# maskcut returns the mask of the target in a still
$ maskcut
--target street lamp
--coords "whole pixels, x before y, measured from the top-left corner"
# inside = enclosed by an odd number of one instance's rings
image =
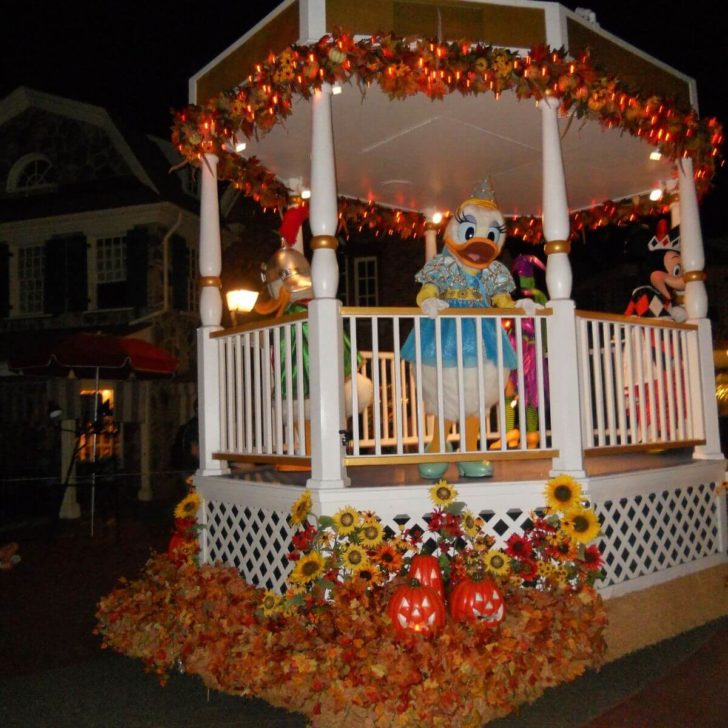
[[[246,289],[237,289],[226,292],[227,305],[231,315],[233,326],[237,325],[238,321],[238,315],[249,313],[255,305],[259,294],[258,291]]]

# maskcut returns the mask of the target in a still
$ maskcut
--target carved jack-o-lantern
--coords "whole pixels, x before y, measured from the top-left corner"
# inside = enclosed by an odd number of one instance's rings
[[[451,617],[456,621],[479,621],[495,625],[501,622],[504,617],[505,611],[503,596],[497,588],[493,580],[489,578],[476,579],[465,577],[459,581],[450,594],[449,604]]]
[[[445,623],[446,616],[444,602],[437,592],[430,587],[419,583],[415,578],[408,583],[400,586],[394,591],[387,608],[387,613],[391,620],[396,634],[403,635],[413,632],[417,632],[428,635],[435,635]]]
[[[443,578],[438,559],[434,555],[419,554],[412,557],[408,577],[416,579],[422,584],[433,588],[445,603],[445,591]]]

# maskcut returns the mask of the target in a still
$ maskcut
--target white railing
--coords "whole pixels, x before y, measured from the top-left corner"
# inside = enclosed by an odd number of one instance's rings
[[[347,371],[355,371],[366,386],[345,386],[347,465],[430,460],[437,457],[450,461],[505,457],[550,456],[555,452],[551,436],[547,336],[548,308],[532,319],[518,311],[497,309],[446,311],[431,322],[416,309],[385,309],[342,308]],[[694,325],[576,312],[576,327],[579,377],[568,390],[579,403],[584,451],[669,445],[689,447],[705,440],[699,371],[697,329]],[[264,462],[309,460],[310,455],[307,344],[306,313],[214,333],[219,350],[221,458]],[[457,346],[456,359],[443,363],[443,326],[455,327]],[[489,322],[495,332],[493,361],[483,356],[483,322]],[[426,327],[434,331],[436,362],[424,361],[422,339]],[[407,359],[402,352],[408,336],[415,342]],[[504,365],[512,348],[516,364],[511,372]],[[474,335],[476,343],[464,354],[463,341]],[[475,425],[477,440],[459,437]],[[520,438],[507,438],[512,428],[520,429]],[[446,444],[433,450],[433,441]],[[326,408],[324,400],[314,406]]]
[[[389,456],[410,457],[439,454],[453,460],[509,450],[506,434],[518,423],[530,423],[535,430],[530,442],[525,436],[526,427],[520,428],[524,436],[510,444],[512,450],[545,450],[549,447],[547,370],[543,328],[545,314],[535,319],[494,309],[449,311],[441,314],[433,323],[436,341],[437,360],[434,367],[423,362],[421,341],[423,317],[418,309],[365,309],[349,308],[343,310],[344,326],[351,343],[351,364],[373,382],[373,401],[350,424],[349,463],[359,458],[367,460]],[[443,365],[441,331],[448,319],[454,326],[459,344],[457,360]],[[490,321],[496,332],[496,363],[483,357],[483,332],[480,326],[472,326],[473,320]],[[469,449],[458,434],[465,431],[467,418],[476,416],[479,441]],[[463,354],[463,328],[471,325],[477,341],[469,350],[467,362]],[[509,346],[514,350],[518,364],[511,375],[503,365]],[[414,357],[403,358],[402,349],[408,336],[415,336]],[[430,446],[436,426],[440,428],[438,441],[448,443],[444,449],[432,450]],[[530,374],[523,368],[524,354],[533,368]],[[426,406],[424,393],[430,387],[430,406]],[[348,410],[360,411],[356,401],[352,401]],[[530,398],[512,395],[530,390]],[[449,401],[456,401],[455,410],[447,411]],[[510,343],[499,332],[508,330]]]
[[[654,445],[690,445],[704,439],[703,415],[697,352],[698,342],[697,329],[694,325],[577,312],[577,341],[579,361],[582,428],[585,448],[600,448]]]
[[[306,369],[306,314],[298,314],[253,326],[241,327],[230,333],[215,334],[219,348],[220,414],[221,452],[233,455],[258,456],[263,460],[287,456],[303,457],[307,456],[306,423],[308,416],[308,377]]]

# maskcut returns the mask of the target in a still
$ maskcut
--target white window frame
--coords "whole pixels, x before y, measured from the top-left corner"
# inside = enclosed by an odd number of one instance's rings
[[[31,153],[23,156],[14,163],[8,175],[7,180],[6,188],[9,193],[31,193],[46,191],[56,187],[56,181],[43,181],[50,172],[54,172],[53,163],[44,155],[36,153]],[[30,185],[21,185],[20,183],[23,176],[31,166],[35,165],[37,167],[40,162],[45,166],[40,181],[36,181]],[[37,175],[37,171],[33,173]]]
[[[10,298],[12,307],[10,313],[11,317],[34,317],[44,314],[45,260],[45,243],[36,243],[22,246],[12,246],[12,252],[11,293]],[[40,261],[40,267],[39,278],[34,279],[39,281],[39,308],[32,310],[23,310],[23,275],[21,258],[25,257],[28,251],[35,251],[36,259]]]
[[[354,258],[354,306],[378,306],[378,264],[376,256],[363,256]],[[360,281],[372,281],[371,289],[368,285],[365,295],[360,295]],[[362,275],[370,264],[373,264],[373,275],[368,274]]]

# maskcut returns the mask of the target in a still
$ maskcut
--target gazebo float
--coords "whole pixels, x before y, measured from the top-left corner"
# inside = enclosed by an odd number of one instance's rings
[[[287,0],[190,80],[190,105],[176,114],[173,141],[201,176],[199,379],[200,467],[194,477],[201,565],[155,566],[189,585],[204,569],[222,584],[245,583],[234,592],[259,622],[282,603],[276,635],[293,621],[308,635],[293,607],[319,608],[343,591],[351,601],[358,566],[334,570],[317,593],[301,569],[301,558],[321,577],[331,550],[371,558],[376,547],[389,543],[413,572],[413,544],[451,570],[449,619],[456,623],[453,594],[473,558],[499,583],[507,617],[443,626],[426,649],[452,651],[455,638],[480,646],[464,660],[482,674],[488,650],[542,652],[555,677],[505,685],[493,667],[493,684],[511,696],[478,703],[479,714],[435,709],[432,725],[477,725],[592,665],[609,659],[727,613],[725,465],[719,440],[712,347],[698,206],[720,160],[722,129],[714,119],[699,119],[695,81],[601,29],[589,16],[549,2],[416,1],[357,4],[338,0]],[[297,311],[223,329],[218,187],[221,180],[281,212],[301,209],[303,188],[310,189],[311,296]],[[585,227],[627,223],[645,215],[666,215],[679,227],[685,316],[643,318],[577,310],[571,296],[570,240]],[[396,238],[423,238],[419,295],[399,307],[346,307],[338,299],[337,236],[365,227]],[[198,669],[208,684],[242,694],[256,694],[312,716],[316,725],[347,725],[332,694],[354,703],[371,725],[388,725],[373,694],[364,697],[367,669],[350,685],[341,674],[336,681],[299,653],[299,667],[312,684],[318,675],[336,685],[316,698],[255,688],[207,667]],[[507,233],[544,246],[548,302],[542,306],[510,297],[507,269],[496,260]],[[532,574],[520,570],[517,543],[554,543],[570,537],[574,570],[559,563]],[[409,623],[390,607],[405,570],[362,591],[381,623]],[[414,697],[440,678],[418,673],[398,696],[403,724],[423,725]],[[524,638],[533,615],[572,609],[574,631],[545,619],[537,643]],[[316,639],[342,646],[336,605]],[[391,653],[411,667],[412,637],[393,634]],[[588,538],[598,533],[600,574],[588,578]],[[584,531],[558,503],[557,490],[584,515]],[[371,382],[371,401],[346,380],[356,375]],[[552,645],[588,635],[566,658]],[[125,601],[124,589],[100,610],[106,615]],[[357,644],[384,639],[376,631],[356,633]],[[261,658],[284,663],[291,655],[282,649]],[[368,521],[379,524],[369,543],[360,530]],[[123,649],[109,626],[101,629],[111,646]],[[459,527],[442,541],[448,513]],[[511,573],[492,554],[509,556]],[[254,606],[256,589],[270,601]],[[523,423],[514,439],[512,421]]]

